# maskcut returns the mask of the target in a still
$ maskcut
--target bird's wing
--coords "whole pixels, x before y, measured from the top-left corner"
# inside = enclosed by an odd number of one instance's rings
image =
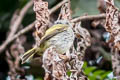
[[[40,45],[45,41],[49,39],[57,34],[66,30],[68,28],[63,27],[63,28],[57,30],[56,28],[56,30],[51,32],[52,33],[46,34],[41,38]]]

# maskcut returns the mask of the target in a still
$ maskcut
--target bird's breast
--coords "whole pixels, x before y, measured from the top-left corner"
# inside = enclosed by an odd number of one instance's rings
[[[66,51],[70,49],[70,48],[73,44],[74,38],[74,33],[71,28],[69,31],[69,29],[56,35],[49,39],[48,42],[51,44],[49,45],[54,45],[55,46],[57,51],[61,53],[65,53]]]

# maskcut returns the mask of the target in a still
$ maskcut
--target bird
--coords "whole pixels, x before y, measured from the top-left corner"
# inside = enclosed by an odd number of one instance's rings
[[[75,37],[74,32],[72,28],[72,26],[70,22],[65,20],[59,20],[57,21],[56,21],[54,25],[47,30],[46,30],[45,34],[41,39],[39,45],[40,46],[35,46],[31,49],[26,52],[21,56],[22,64],[23,64],[28,61],[32,59],[35,54],[37,54],[41,56],[45,50],[51,46],[55,46],[56,50],[59,54],[63,54],[67,52],[73,44],[74,40]]]

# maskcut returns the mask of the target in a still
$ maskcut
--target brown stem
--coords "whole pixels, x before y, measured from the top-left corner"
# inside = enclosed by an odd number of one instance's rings
[[[1,53],[2,52],[6,49],[7,45],[13,41],[18,37],[23,34],[33,29],[34,25],[35,22],[34,22],[30,24],[20,31],[12,37],[6,40],[0,47],[0,55]]]
[[[7,38],[7,39],[11,38],[16,32],[17,31],[19,26],[21,23],[23,19],[25,14],[26,14],[28,10],[33,4],[33,2],[31,1],[29,2],[25,5],[25,6],[20,12],[20,14],[19,14],[17,19],[16,20],[13,25],[10,26],[11,30],[10,29],[10,33]],[[13,14],[13,16],[14,16],[14,15]],[[11,29],[11,27],[12,27],[12,28]]]
[[[69,0],[64,0],[62,1],[54,7],[52,9],[51,8],[49,13],[52,14],[53,13],[65,3]]]
[[[71,22],[77,22],[85,20],[89,20],[100,19],[104,19],[105,18],[105,14],[99,14],[97,15],[93,15],[85,16],[81,16],[71,20]]]

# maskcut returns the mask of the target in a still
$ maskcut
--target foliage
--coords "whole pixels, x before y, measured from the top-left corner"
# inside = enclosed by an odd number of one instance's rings
[[[107,71],[99,69],[98,70],[96,66],[89,66],[88,67],[87,62],[84,62],[83,68],[84,72],[88,77],[90,80],[106,80],[110,78],[107,77],[108,75],[111,71]]]

